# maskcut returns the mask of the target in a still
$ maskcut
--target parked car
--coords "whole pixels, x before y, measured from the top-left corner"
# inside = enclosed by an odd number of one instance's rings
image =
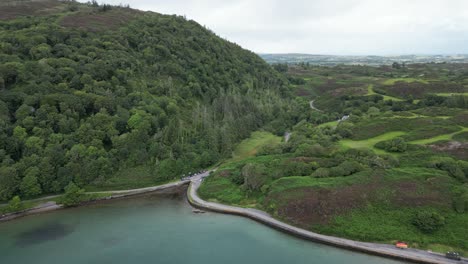
[[[457,252],[447,252],[445,255],[447,258],[455,260],[461,260],[461,257],[459,253]]]

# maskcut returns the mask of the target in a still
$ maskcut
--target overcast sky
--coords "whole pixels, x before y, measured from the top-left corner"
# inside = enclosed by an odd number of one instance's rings
[[[468,0],[286,0],[125,0],[97,0],[101,3],[128,4],[133,8],[153,11],[161,13],[184,15],[211,29],[219,35],[257,53],[299,53],[353,55],[437,54],[453,54],[468,53]]]

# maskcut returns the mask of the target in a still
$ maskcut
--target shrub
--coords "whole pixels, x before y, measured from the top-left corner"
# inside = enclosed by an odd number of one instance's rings
[[[320,157],[325,155],[326,153],[326,149],[319,144],[313,144],[313,145],[306,143],[302,143],[304,144],[299,145],[297,149],[296,150],[296,154],[301,156],[312,157]]]
[[[253,191],[257,191],[266,183],[267,177],[265,170],[266,172],[266,167],[262,164],[252,164],[250,163],[245,165],[242,169],[242,174],[244,178],[244,186],[249,190]]]
[[[62,198],[61,201],[62,204],[67,207],[76,205],[82,202],[84,194],[84,190],[79,188],[79,187],[72,182],[71,182],[64,188],[65,192],[65,193]]]
[[[353,174],[362,170],[363,169],[362,165],[355,161],[344,161],[340,166],[338,166],[342,168],[344,173],[343,176],[347,176]]]
[[[441,158],[436,158],[431,160],[428,165],[428,167],[434,168],[446,171],[451,176],[461,181],[465,181],[466,180],[466,176],[464,171],[466,166],[465,162],[458,162],[451,158],[447,157],[439,157]]]
[[[229,178],[232,182],[238,185],[240,185],[244,184],[244,177],[238,170],[232,172]]]
[[[345,122],[341,122],[339,126],[337,127],[336,132],[343,138],[350,138],[354,135],[353,134],[352,130],[354,126],[352,124]]]
[[[412,223],[414,225],[420,230],[425,233],[433,233],[445,224],[445,218],[435,211],[424,210],[416,213],[413,218]]]
[[[322,178],[329,177],[330,175],[330,170],[327,168],[319,168],[310,176],[318,178]]]
[[[257,152],[256,155],[259,156],[271,155],[280,154],[282,153],[282,146],[279,144],[269,144],[271,145],[266,145],[261,147]]]
[[[16,212],[21,210],[23,206],[22,205],[21,200],[19,196],[14,196],[10,201],[8,205],[8,209],[6,210],[9,212]]]
[[[334,177],[338,177],[345,176],[345,172],[343,168],[341,166],[338,166],[330,168],[330,176]]]
[[[462,186],[458,187],[454,190],[453,205],[454,210],[458,213],[464,213],[467,211],[468,207],[468,186],[464,185],[466,186]]]
[[[407,145],[406,141],[402,138],[401,137],[397,137],[391,140],[378,142],[375,146],[377,148],[383,149],[389,152],[405,152],[407,149]]]

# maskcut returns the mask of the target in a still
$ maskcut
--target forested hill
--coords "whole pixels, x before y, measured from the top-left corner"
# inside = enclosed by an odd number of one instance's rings
[[[143,177],[142,184],[166,181],[197,169],[204,168],[231,154],[233,146],[252,131],[265,126],[279,133],[291,122],[295,120],[285,81],[261,59],[253,53],[223,39],[198,24],[183,17],[133,10],[127,7],[52,1],[1,1],[0,13],[0,200],[7,200],[16,195],[27,198],[43,194],[60,192],[72,181],[81,186],[106,186],[113,182],[120,182],[114,175],[118,174],[131,184]],[[133,169],[147,176],[135,174]]]

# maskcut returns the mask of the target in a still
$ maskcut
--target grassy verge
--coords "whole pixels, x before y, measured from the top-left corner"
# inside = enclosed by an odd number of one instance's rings
[[[373,88],[373,84],[369,85],[367,89],[367,93],[366,96],[375,95],[377,94],[383,96],[383,100],[386,101],[392,100],[395,101],[403,101],[403,99],[398,98],[386,95],[379,94],[374,91]]]
[[[234,150],[232,158],[226,161],[226,163],[234,162],[238,161],[254,156],[261,147],[267,145],[273,145],[281,143],[282,138],[278,136],[273,135],[272,133],[262,131],[252,132],[251,137],[250,137],[242,141]]]
[[[129,168],[119,171],[112,177],[106,180],[99,185],[93,185],[85,186],[84,189],[89,192],[102,191],[122,190],[131,189],[142,188],[162,184],[172,181],[170,180],[162,181],[157,179],[153,174],[150,167],[144,166],[138,166],[140,167]]]
[[[466,93],[435,93],[435,95],[440,96],[448,97],[449,96],[458,96],[462,95],[464,96],[468,96],[468,92],[464,92]]]
[[[435,137],[424,139],[411,141],[408,143],[414,144],[418,144],[422,145],[431,144],[440,141],[452,140],[454,136],[455,136],[464,132],[468,132],[468,128],[464,128],[461,130],[453,133],[440,135]]]
[[[398,137],[406,134],[405,132],[399,131],[395,131],[391,132],[388,132],[384,134],[371,138],[363,140],[342,140],[340,141],[340,145],[346,148],[368,148],[379,154],[387,154],[387,152],[383,150],[375,148],[374,145],[379,142],[382,141],[390,140],[396,137]]]
[[[415,78],[391,78],[393,79],[388,79],[382,82],[382,84],[387,85],[393,85],[397,82],[408,82],[406,83],[418,82],[426,84],[428,84],[430,83],[426,80]]]

